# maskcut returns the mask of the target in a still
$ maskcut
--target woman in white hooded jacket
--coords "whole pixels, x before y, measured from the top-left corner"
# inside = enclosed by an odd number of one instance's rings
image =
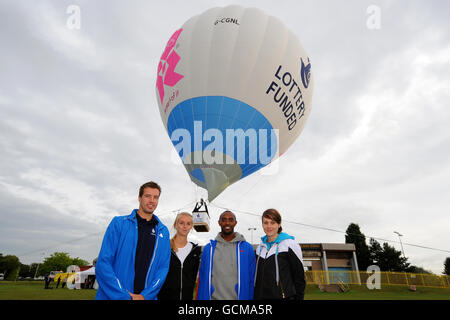
[[[263,229],[266,235],[260,239],[262,240],[256,251],[257,259],[254,296],[254,300],[265,299],[279,299],[302,300],[304,297],[304,293],[306,284],[302,259],[302,253],[299,244],[294,241],[294,237],[282,232],[281,221],[281,216],[277,210],[273,209],[268,209],[263,213],[262,220]]]

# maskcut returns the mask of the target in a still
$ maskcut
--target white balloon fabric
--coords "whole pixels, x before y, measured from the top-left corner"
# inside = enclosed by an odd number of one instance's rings
[[[279,19],[267,15],[259,9],[233,5],[228,7],[213,8],[188,20],[169,40],[159,62],[156,86],[156,94],[162,120],[175,147],[192,181],[199,186],[208,190],[208,200],[212,201],[228,186],[269,164],[285,152],[299,136],[311,110],[313,83],[310,60],[294,33],[287,29]]]

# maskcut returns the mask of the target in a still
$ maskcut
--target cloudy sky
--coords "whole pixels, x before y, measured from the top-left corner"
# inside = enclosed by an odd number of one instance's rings
[[[232,185],[210,204],[212,231],[208,234],[192,233],[191,239],[203,244],[218,232],[217,219],[222,207],[234,209],[238,217],[237,230],[250,240],[249,227],[256,227],[254,242],[263,234],[259,218],[247,213],[259,214],[271,206],[282,212],[284,230],[303,243],[344,242],[344,234],[312,227],[321,227],[344,231],[351,222],[358,223],[365,235],[389,240],[400,251],[396,230],[403,234],[404,250],[411,263],[438,273],[442,273],[444,259],[450,255],[450,108],[450,42],[448,14],[450,5],[448,1],[188,1],[5,1],[0,2],[0,109],[0,253],[18,255],[22,263],[38,262],[58,250],[90,261],[97,256],[105,229],[113,216],[129,214],[136,207],[138,187],[148,180],[157,181],[163,189],[157,213],[169,226],[178,210],[192,210],[196,200],[206,194],[191,182],[183,166],[173,159],[173,147],[161,121],[155,96],[156,66],[168,39],[187,19],[212,7],[233,4],[256,7],[282,20],[299,38],[311,59],[315,83],[312,112],[301,136],[279,161],[277,171],[263,175],[258,172]],[[72,24],[72,5],[80,9],[79,29]],[[432,250],[407,244],[440,249]]]

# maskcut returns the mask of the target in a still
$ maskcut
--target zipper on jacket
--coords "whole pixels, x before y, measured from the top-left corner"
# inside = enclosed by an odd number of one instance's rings
[[[181,266],[180,277],[180,300],[183,300],[183,268],[184,264],[193,253],[195,248],[196,248],[196,244],[194,247],[194,244],[191,250],[185,258],[184,262],[182,262],[173,250],[171,251],[175,254],[176,258],[180,261]]]
[[[153,252],[153,256],[149,267],[147,273],[145,281],[145,285],[144,289],[148,288],[147,287],[148,276],[149,276],[153,263],[157,253],[158,244],[159,240],[159,229],[156,225],[156,242],[155,247]],[[159,280],[158,281],[159,283]]]
[[[264,262],[262,268],[262,277],[260,283],[260,288],[259,293],[260,291],[260,297],[262,297],[262,293],[264,288],[264,274],[265,267],[267,256],[269,252],[269,249],[265,245],[266,253],[264,258]],[[261,250],[260,252],[260,257],[261,255]]]
[[[120,288],[121,290],[122,288],[122,287],[118,278],[116,277],[115,277]]]
[[[182,296],[183,280],[182,282],[183,276],[183,264],[180,259],[177,255],[175,251],[171,250],[171,254],[180,262],[180,293],[179,297],[181,301],[182,300]],[[172,260],[172,257],[171,258]]]
[[[285,299],[286,298],[285,295],[282,284],[281,279],[280,277],[280,283],[279,283],[282,295],[282,299]]]
[[[285,299],[285,295],[282,284],[281,279],[281,277],[279,271],[278,255],[279,243],[277,243],[277,247],[275,255],[276,271],[275,269],[276,274],[277,286],[279,286],[281,290],[282,299]]]
[[[262,246],[263,245],[261,245],[259,253],[260,254],[256,253],[258,257],[257,260],[257,262],[255,268],[255,272],[254,287],[255,289],[254,294],[256,297],[257,291],[256,283],[257,281],[258,273],[259,261],[261,256]],[[261,280],[258,282],[263,283],[264,275],[264,271],[265,261],[264,262],[262,265],[261,276]],[[260,283],[260,286],[258,287],[262,288],[262,286]],[[259,289],[258,292],[259,292],[263,289]],[[265,258],[263,259],[265,260]],[[267,251],[267,248],[266,249]],[[266,255],[267,257],[267,254]]]
[[[212,280],[212,271],[213,253],[213,244],[211,240],[210,253],[210,257],[209,274],[209,300],[211,300],[212,292],[211,294]],[[215,250],[215,247],[214,248]]]
[[[130,220],[135,224],[135,228],[136,230],[134,234],[135,236],[135,242],[133,252],[133,271],[134,273],[133,278],[134,280],[135,274],[136,252],[138,241],[138,235],[139,233],[138,228],[138,224],[136,216]],[[130,289],[134,294],[134,283]]]
[[[180,283],[181,283],[180,290],[180,300],[184,300],[182,299],[183,285],[183,263],[181,263],[181,275],[180,280],[181,278]]]
[[[240,266],[240,246],[241,242],[239,241],[237,245],[237,264],[238,282],[238,301],[240,298]]]

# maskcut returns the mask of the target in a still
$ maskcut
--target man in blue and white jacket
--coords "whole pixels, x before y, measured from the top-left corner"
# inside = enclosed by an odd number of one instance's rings
[[[99,286],[96,297],[97,300],[155,300],[165,280],[169,269],[170,257],[170,238],[168,229],[153,213],[158,204],[161,188],[154,182],[148,182],[140,187],[139,194],[139,209],[134,209],[130,215],[114,217],[106,231],[96,265],[96,276]]]
[[[234,214],[229,211],[224,211],[219,218],[219,224],[222,230],[215,239],[210,241],[203,249],[200,266],[197,296],[197,300],[253,300],[255,267],[255,255],[252,245],[244,240],[246,239],[240,234],[233,231],[237,222]]]

